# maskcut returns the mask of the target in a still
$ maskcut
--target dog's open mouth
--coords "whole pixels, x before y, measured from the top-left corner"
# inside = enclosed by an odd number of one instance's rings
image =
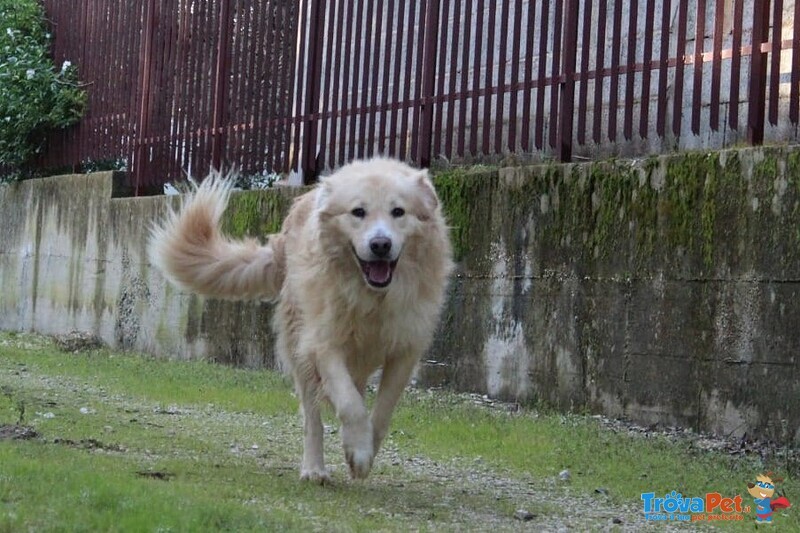
[[[393,261],[383,260],[365,261],[357,257],[359,263],[367,283],[371,286],[377,288],[383,288],[387,286],[391,283],[394,270],[397,264],[397,260]]]

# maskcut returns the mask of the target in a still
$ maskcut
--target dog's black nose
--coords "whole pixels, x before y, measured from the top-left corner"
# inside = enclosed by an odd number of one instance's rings
[[[390,239],[386,237],[376,237],[370,240],[369,245],[372,252],[376,257],[382,258],[387,256],[391,251],[392,243]]]

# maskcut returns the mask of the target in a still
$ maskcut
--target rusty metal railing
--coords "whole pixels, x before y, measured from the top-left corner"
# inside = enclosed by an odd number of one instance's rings
[[[301,171],[308,182],[321,172],[357,157],[387,154],[428,166],[438,158],[464,162],[519,158],[568,160],[613,155],[637,155],[686,148],[718,148],[735,144],[796,140],[800,111],[800,4],[789,0],[424,0],[405,2],[398,0],[146,0],[142,2],[98,2],[91,0],[45,0],[54,29],[56,60],[76,62],[90,94],[89,111],[79,126],[53,136],[40,166],[79,166],[87,160],[122,159],[130,171],[133,185],[143,192],[189,172],[200,176],[211,167],[236,167],[245,173]]]

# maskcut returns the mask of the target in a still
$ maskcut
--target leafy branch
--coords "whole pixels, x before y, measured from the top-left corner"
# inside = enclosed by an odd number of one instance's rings
[[[47,28],[43,8],[37,0],[0,0],[0,168],[5,174],[0,180],[19,177],[24,174],[25,165],[37,154],[43,150],[46,133],[51,130],[65,128],[79,121],[84,112],[87,98],[84,88],[90,84],[79,82],[77,68],[68,60],[59,66],[55,65],[49,53],[52,37]]]

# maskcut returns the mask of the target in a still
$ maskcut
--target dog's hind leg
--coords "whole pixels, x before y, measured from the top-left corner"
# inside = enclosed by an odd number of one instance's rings
[[[325,467],[324,460],[323,438],[324,434],[320,411],[319,398],[319,380],[305,376],[295,376],[296,386],[300,398],[304,424],[304,438],[303,457],[301,469],[301,479],[321,484],[329,483],[331,479],[329,474]]]
[[[358,390],[347,368],[344,356],[340,353],[332,351],[317,359],[317,367],[322,380],[324,391],[334,408],[337,416],[342,424],[342,441],[346,460],[350,468],[351,477],[363,479],[367,477],[371,469],[374,456],[372,431],[372,427],[362,395]]]
[[[373,447],[376,454],[388,431],[393,412],[402,393],[409,380],[417,360],[417,357],[396,357],[387,359],[383,369],[380,383],[371,416],[373,431]]]

